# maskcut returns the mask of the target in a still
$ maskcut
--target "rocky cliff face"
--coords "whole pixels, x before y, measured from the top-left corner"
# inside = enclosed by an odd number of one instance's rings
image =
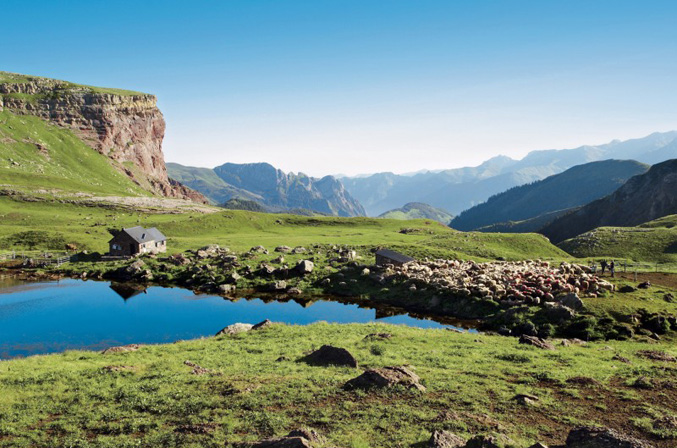
[[[612,194],[589,204],[552,222],[540,231],[554,243],[558,243],[598,227],[607,226],[634,226],[672,214],[677,214],[677,158],[653,166],[645,174],[634,176]]]
[[[61,126],[69,128],[84,141],[98,151],[114,160],[119,168],[140,185],[154,193],[169,197],[182,198],[205,202],[202,195],[170,180],[167,175],[162,148],[165,126],[163,115],[157,107],[155,96],[146,94],[89,87],[56,80],[8,74],[0,78],[0,110],[7,109],[14,113],[35,115]]]

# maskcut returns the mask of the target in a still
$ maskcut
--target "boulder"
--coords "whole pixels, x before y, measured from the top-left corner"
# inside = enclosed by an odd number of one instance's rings
[[[138,344],[128,344],[130,345],[110,347],[106,349],[101,352],[102,354],[106,354],[119,353],[136,351],[142,346]]]
[[[227,295],[234,292],[237,288],[233,285],[229,284],[223,284],[218,286],[217,285],[216,291],[217,289],[217,293],[223,295]]]
[[[449,431],[441,431],[435,430],[432,434],[428,444],[429,448],[460,448],[464,447],[466,443],[464,439]]]
[[[246,332],[252,329],[253,325],[245,323],[235,323],[224,328],[217,333],[216,336],[223,335],[232,335],[241,333]]]
[[[268,254],[268,252],[265,248],[265,247],[260,245],[258,246],[253,247],[248,251],[251,253],[255,253]]]
[[[277,292],[286,290],[287,286],[287,282],[283,280],[279,280],[268,284],[267,289],[272,292]]]
[[[287,436],[277,438],[264,440],[251,445],[252,448],[308,448],[325,443],[325,439],[316,432],[315,430],[307,428],[302,428],[291,431]]]
[[[619,292],[624,293],[631,293],[636,291],[636,288],[632,286],[628,285],[624,285],[618,289]]]
[[[374,388],[390,388],[399,385],[425,392],[426,388],[420,383],[420,378],[410,370],[405,367],[381,367],[383,368],[370,369],[366,371],[361,375],[349,381],[344,385],[344,389],[348,390],[361,389],[366,390]]]
[[[648,289],[651,287],[651,283],[650,281],[646,281],[637,285],[637,288],[640,289]]]
[[[346,349],[327,345],[322,345],[324,346],[301,359],[308,364],[324,366],[331,365],[352,367],[354,368],[358,367],[358,363],[354,356]]]
[[[571,430],[566,440],[566,448],[649,448],[649,445],[639,440],[619,433],[612,429],[595,427],[589,427],[585,426],[576,428]]]
[[[540,401],[539,400],[539,398],[535,396],[526,394],[518,394],[513,397],[514,402],[515,401],[522,406],[531,406],[536,405],[536,402]]]
[[[259,330],[264,329],[269,327],[274,323],[268,319],[265,319],[265,320],[256,324],[252,326],[251,330]]]
[[[477,435],[469,440],[466,444],[464,448],[500,448],[498,441],[494,436]]]
[[[583,302],[576,293],[568,293],[557,298],[558,302],[565,306],[574,310],[581,310],[584,306]]]
[[[297,287],[292,287],[287,290],[287,294],[292,295],[300,295],[304,292],[299,288]]]
[[[312,261],[308,260],[300,260],[297,264],[294,269],[299,275],[305,275],[313,272],[314,267],[314,263]]]
[[[548,448],[548,446],[540,442],[538,442],[528,447],[531,448]]]
[[[551,350],[555,350],[555,346],[551,343],[542,338],[534,336],[522,335],[519,340],[519,344],[524,344],[531,345],[538,348],[542,349]]]
[[[284,253],[290,253],[292,250],[292,248],[288,246],[286,246],[282,245],[284,246],[279,246],[274,249],[275,252]]]
[[[301,246],[296,246],[292,251],[293,254],[302,254],[307,252],[307,250],[306,248]]]

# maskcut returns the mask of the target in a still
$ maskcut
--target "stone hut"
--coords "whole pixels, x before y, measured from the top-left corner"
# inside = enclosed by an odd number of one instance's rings
[[[395,251],[387,249],[380,249],[375,253],[376,259],[376,265],[378,266],[393,265],[400,266],[406,263],[411,262],[416,260],[413,258]]]
[[[113,256],[132,256],[140,254],[155,254],[167,251],[166,241],[166,237],[156,228],[145,229],[139,225],[135,227],[123,229],[109,241],[109,254]]]

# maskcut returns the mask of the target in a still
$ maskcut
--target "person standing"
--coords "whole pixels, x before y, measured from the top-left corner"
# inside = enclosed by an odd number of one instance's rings
[[[601,272],[602,276],[604,274],[606,269],[608,265],[606,260],[602,260],[600,264],[601,268]]]
[[[609,264],[609,269],[611,276],[611,277],[615,277],[615,262],[612,260]]]

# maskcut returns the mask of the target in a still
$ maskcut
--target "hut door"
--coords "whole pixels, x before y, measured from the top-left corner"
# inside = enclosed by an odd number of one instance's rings
[[[132,243],[130,243],[130,255],[136,254],[135,253],[135,245]]]

